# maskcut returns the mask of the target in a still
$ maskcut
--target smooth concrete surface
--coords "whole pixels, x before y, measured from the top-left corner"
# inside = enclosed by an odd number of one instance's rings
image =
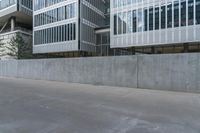
[[[31,60],[9,61],[0,61],[0,76],[25,78],[32,79],[52,80],[55,81],[63,81],[73,83],[93,84],[98,85],[124,86],[125,87],[137,87],[137,57],[131,56],[129,57],[112,57],[84,58],[62,59],[51,59]]]
[[[186,54],[147,55],[124,56],[114,57],[103,57],[81,58],[57,59],[26,60],[14,61],[0,61],[0,76],[10,77],[14,77],[32,79],[42,80],[61,81],[72,83],[92,84],[97,85],[117,86],[122,87],[127,87],[149,89],[168,90],[172,91],[176,91],[191,92],[200,93],[200,53],[190,54]]]
[[[76,84],[72,84],[61,82],[20,79],[8,78],[0,78],[0,133],[200,133],[200,94],[187,93],[151,90],[145,90],[129,88],[86,85]]]
[[[196,92],[200,92],[200,54],[181,54],[173,55],[168,54],[170,55],[165,55],[139,56],[138,59],[139,72],[138,77],[138,88],[146,88],[153,89],[177,91]]]

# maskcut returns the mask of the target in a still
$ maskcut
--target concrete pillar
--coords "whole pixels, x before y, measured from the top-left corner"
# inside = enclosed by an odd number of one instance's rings
[[[14,31],[15,29],[16,18],[15,17],[11,17],[11,31]]]

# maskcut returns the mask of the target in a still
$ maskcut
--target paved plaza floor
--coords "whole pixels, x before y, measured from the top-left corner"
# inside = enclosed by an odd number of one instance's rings
[[[51,81],[40,81],[23,79],[5,78],[0,78],[0,133],[200,133],[200,94],[187,93],[163,91],[128,88],[117,87],[97,86],[90,85],[72,84]]]

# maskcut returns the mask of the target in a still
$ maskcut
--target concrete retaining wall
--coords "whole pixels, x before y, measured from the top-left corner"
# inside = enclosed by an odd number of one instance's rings
[[[45,80],[61,81],[73,83],[93,84],[98,85],[105,85],[127,87],[134,87],[149,89],[170,90],[177,91],[196,92],[200,92],[200,54],[175,54],[173,55],[144,55],[132,56],[110,57],[101,57],[85,58],[63,59],[54,59],[32,60],[8,61],[0,61],[0,76],[11,77]]]
[[[138,87],[141,88],[157,89],[162,90],[187,91],[185,92],[200,92],[200,54],[178,54],[176,55],[145,56],[139,56],[138,59],[138,67],[139,65],[138,72]]]

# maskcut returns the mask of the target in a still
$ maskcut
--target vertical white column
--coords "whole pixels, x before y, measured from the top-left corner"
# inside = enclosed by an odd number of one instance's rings
[[[15,29],[15,22],[16,18],[15,17],[11,17],[11,31],[14,31]]]

